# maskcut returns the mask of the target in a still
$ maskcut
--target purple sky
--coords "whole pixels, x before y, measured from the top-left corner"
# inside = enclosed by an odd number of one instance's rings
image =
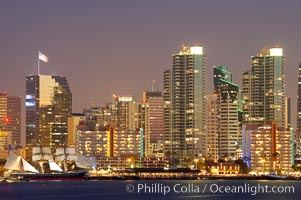
[[[293,123],[295,125],[298,64],[301,58],[301,47],[300,43],[301,33],[301,1],[294,1],[272,0],[268,1],[200,0],[167,0],[135,1],[67,0],[37,1],[29,0],[24,1],[2,0],[0,6],[0,91],[7,91],[12,95],[25,96],[25,77],[37,73],[37,53],[38,49],[49,57],[50,62],[46,64],[41,64],[41,73],[63,75],[67,77],[73,94],[73,112],[81,112],[84,107],[90,107],[92,101],[96,105],[101,106],[110,101],[113,92],[122,95],[133,95],[139,101],[143,90],[150,90],[152,80],[157,79],[157,88],[162,89],[163,71],[171,68],[172,54],[178,53],[182,44],[188,45],[198,43],[204,45],[207,56],[207,63],[210,91],[212,87],[212,65],[219,65],[228,66],[233,75],[235,83],[241,85],[241,72],[250,69],[251,61],[250,57],[266,46],[279,45],[283,46],[286,59],[287,89],[286,95],[292,97]]]

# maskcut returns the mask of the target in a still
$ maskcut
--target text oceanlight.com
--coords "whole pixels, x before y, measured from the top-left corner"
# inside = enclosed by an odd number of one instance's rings
[[[178,183],[171,185],[166,185],[162,183],[140,183],[135,185],[129,184],[126,187],[127,192],[135,192],[139,194],[159,194],[166,195],[170,193],[187,194],[229,194],[248,194],[252,195],[263,194],[294,194],[295,190],[294,186],[284,186],[278,185],[276,186],[263,184],[257,183],[259,184],[253,184],[245,183],[241,185],[236,185],[218,184],[214,183],[210,184],[202,184],[204,185],[189,183],[191,184],[182,184]]]

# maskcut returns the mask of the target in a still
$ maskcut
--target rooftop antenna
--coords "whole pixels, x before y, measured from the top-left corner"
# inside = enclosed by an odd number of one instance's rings
[[[152,80],[152,87],[151,91],[154,92],[155,88],[156,80]]]

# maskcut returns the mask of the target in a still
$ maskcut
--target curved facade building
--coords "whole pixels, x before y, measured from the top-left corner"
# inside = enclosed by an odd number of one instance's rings
[[[26,146],[30,155],[31,148],[36,146],[53,147],[57,147],[67,145],[67,134],[68,132],[67,119],[72,113],[72,96],[66,77],[61,76],[43,75],[35,75],[26,77]],[[27,158],[31,157],[29,154]]]

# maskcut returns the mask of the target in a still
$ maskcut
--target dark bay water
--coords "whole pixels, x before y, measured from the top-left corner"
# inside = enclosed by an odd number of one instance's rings
[[[271,199],[275,200],[292,199],[301,199],[301,181],[295,181],[277,180],[273,181],[243,180],[163,180],[142,180],[136,181],[102,180],[100,181],[43,181],[15,182],[11,183],[3,182],[0,183],[0,199],[75,199],[97,199],[101,200],[108,199],[112,200],[123,199],[157,199],[222,199]]]

